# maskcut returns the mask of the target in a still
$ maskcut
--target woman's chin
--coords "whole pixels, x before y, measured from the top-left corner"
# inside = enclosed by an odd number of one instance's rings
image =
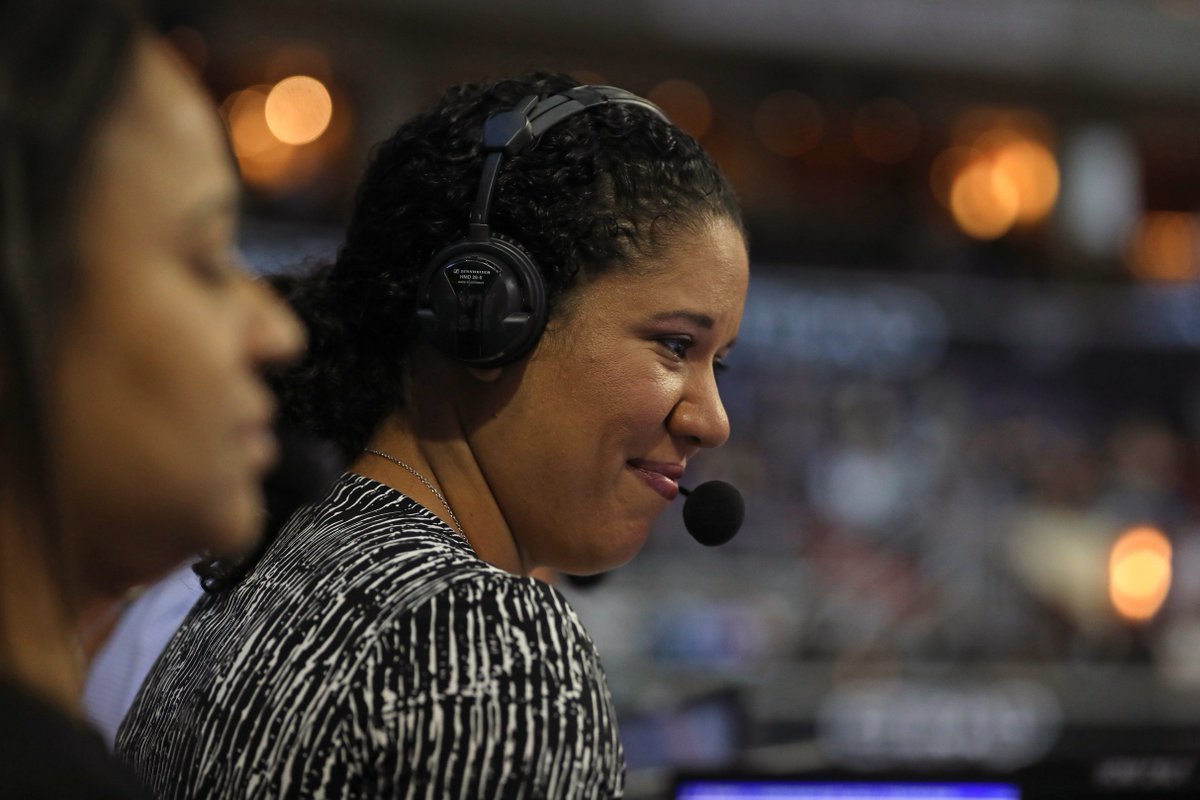
[[[586,575],[606,572],[627,564],[642,550],[650,534],[650,525],[646,523],[632,523],[617,530],[610,530],[598,535],[599,545],[573,559],[573,569],[562,570],[571,574]]]
[[[257,488],[236,493],[222,507],[223,513],[210,519],[205,530],[198,532],[202,551],[221,557],[237,556],[253,549],[262,535],[266,517],[264,500],[261,491]]]

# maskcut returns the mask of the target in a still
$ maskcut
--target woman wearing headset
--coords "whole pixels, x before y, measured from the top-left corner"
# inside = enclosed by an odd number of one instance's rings
[[[0,795],[19,797],[121,797],[134,792],[81,721],[78,700],[87,635],[131,586],[151,580],[194,553],[243,551],[259,533],[262,473],[274,461],[270,393],[259,371],[268,364],[298,354],[302,329],[283,303],[240,271],[234,246],[237,183],[214,109],[177,57],[129,12],[113,2],[49,0],[0,6],[0,534]]]
[[[553,588],[526,576],[538,566],[584,575],[623,564],[641,548],[653,521],[674,498],[688,459],[729,436],[715,377],[737,334],[748,278],[746,247],[734,195],[709,156],[646,101],[610,88],[579,87],[565,76],[537,76],[454,88],[377,148],[358,194],[355,212],[336,262],[308,277],[281,281],[310,328],[311,354],[281,381],[285,421],[338,442],[352,463],[322,503],[300,510],[257,562],[200,602],[159,661],[118,736],[118,751],[162,797],[206,796],[613,797],[622,795],[624,764],[610,699],[595,649],[574,613]]]

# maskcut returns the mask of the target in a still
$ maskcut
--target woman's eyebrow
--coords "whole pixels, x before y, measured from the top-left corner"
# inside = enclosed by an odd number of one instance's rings
[[[653,315],[651,319],[656,322],[660,322],[681,319],[686,320],[706,330],[710,330],[715,326],[715,321],[711,316],[698,312],[683,310],[661,312]],[[724,349],[728,350],[736,344],[737,338],[735,337],[724,345]]]
[[[675,319],[684,319],[704,329],[711,329],[715,324],[713,318],[708,315],[697,312],[682,310],[661,312],[653,315],[652,320],[657,322]]]

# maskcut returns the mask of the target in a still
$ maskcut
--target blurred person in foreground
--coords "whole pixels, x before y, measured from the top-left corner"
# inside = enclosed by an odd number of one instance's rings
[[[748,261],[738,205],[726,180],[702,148],[641,98],[552,74],[455,87],[377,147],[359,190],[349,230],[335,262],[307,276],[279,280],[310,329],[311,355],[280,381],[284,422],[337,442],[352,462],[324,500],[299,510],[257,562],[215,578],[156,664],[117,736],[117,751],[161,797],[613,798],[624,792],[624,764],[612,703],[595,647],[572,609],[553,587],[528,575],[540,567],[581,575],[614,568],[640,550],[654,520],[675,497],[688,460],[730,435],[715,378],[737,335],[747,287]],[[548,322],[520,347],[486,356],[471,323],[512,274],[456,252],[504,236],[495,248],[521,247],[537,277],[521,278],[530,298],[543,285]],[[490,139],[511,124],[516,146],[502,158]],[[541,114],[577,109],[538,133]],[[509,316],[524,336],[533,311]]]
[[[258,534],[263,500],[259,484],[276,451],[270,426],[274,403],[260,371],[265,365],[297,355],[304,334],[293,315],[265,286],[252,282],[240,269],[234,245],[238,188],[215,111],[177,57],[126,6],[98,0],[4,1],[0,8],[0,722],[0,794],[16,797],[126,797],[138,791],[84,722],[78,704],[87,642],[131,587],[156,578],[196,552],[228,553],[249,548]]]

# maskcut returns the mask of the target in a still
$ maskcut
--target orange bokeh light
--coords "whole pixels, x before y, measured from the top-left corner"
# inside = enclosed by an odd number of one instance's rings
[[[982,239],[993,239],[1008,233],[1014,226],[1035,224],[1045,219],[1054,208],[1060,192],[1060,171],[1049,144],[1053,137],[1050,122],[1035,112],[1018,109],[1012,110],[978,107],[965,110],[954,123],[951,138],[954,143],[933,160],[930,175],[930,185],[938,201],[950,209],[957,224],[968,235]]]
[[[219,107],[226,124],[232,148],[242,177],[251,186],[272,191],[282,191],[303,185],[319,173],[332,154],[345,145],[350,127],[350,119],[345,110],[332,116],[332,101],[324,106],[331,113],[312,116],[313,109],[304,105],[311,99],[303,97],[313,86],[280,86],[292,79],[286,79],[273,86],[259,84],[230,94]],[[324,86],[315,81],[321,88],[321,94],[329,94]],[[319,126],[321,132],[311,138]],[[276,104],[283,103],[282,111]]]
[[[1200,222],[1195,215],[1183,212],[1156,211],[1145,214],[1138,224],[1132,236],[1129,258],[1130,269],[1136,277],[1148,280],[1188,280],[1200,277]]]
[[[225,103],[228,109],[227,118],[232,144],[236,155],[240,158],[256,156],[276,146],[278,141],[267,125],[264,112],[267,94],[258,87],[253,87],[233,94]]]
[[[1157,529],[1149,526],[1138,526],[1128,530],[1119,537],[1111,550],[1109,560],[1109,595],[1117,614],[1130,621],[1144,621],[1153,617],[1165,601],[1172,579],[1172,548],[1165,535]]]
[[[1039,221],[1047,216],[1057,200],[1060,180],[1058,167],[1053,156],[1045,146],[1038,142],[1026,139],[1014,139],[998,148],[993,157],[993,168],[1007,176],[1016,187],[1019,199],[1016,222],[1029,224]]]
[[[958,174],[964,170],[966,166],[976,160],[980,155],[972,148],[961,146],[952,146],[939,154],[932,162],[930,172],[930,187],[935,197],[941,205],[950,210],[951,204],[951,191]]]
[[[266,98],[263,112],[266,124],[273,135],[286,144],[301,145],[311,142],[320,137],[328,127],[332,116],[332,100],[326,87],[319,81],[309,76],[299,75],[283,79],[273,86]]]
[[[1017,219],[1020,208],[1019,188],[1005,172],[996,170],[988,158],[978,158],[965,166],[956,176],[950,189],[950,208],[956,222],[962,230],[972,237],[985,240],[997,238],[1007,232]]]
[[[259,85],[231,94],[222,105],[221,111],[227,123],[232,147],[241,175],[249,184],[259,186],[271,186],[281,183],[288,173],[295,148],[281,142],[272,132],[266,123],[265,108],[269,87]]]

